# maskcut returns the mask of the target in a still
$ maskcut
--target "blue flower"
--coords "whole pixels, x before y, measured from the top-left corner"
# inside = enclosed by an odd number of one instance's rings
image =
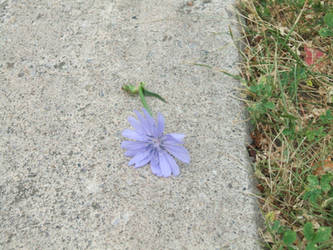
[[[122,134],[125,137],[136,141],[124,141],[121,146],[127,150],[125,155],[133,158],[129,161],[129,165],[136,165],[133,167],[138,168],[150,163],[153,174],[160,176],[167,177],[171,175],[177,176],[180,172],[179,167],[174,159],[171,155],[172,155],[184,163],[190,163],[190,157],[188,151],[180,144],[183,144],[184,135],[173,133],[164,135],[164,117],[159,113],[157,117],[157,123],[152,117],[144,108],[143,111],[144,115],[135,110],[138,120],[133,117],[129,117],[128,121],[135,130],[125,129]]]

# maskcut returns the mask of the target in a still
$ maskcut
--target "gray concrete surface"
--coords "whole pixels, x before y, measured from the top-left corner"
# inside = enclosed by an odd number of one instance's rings
[[[227,31],[235,17],[232,10],[233,0],[198,0],[188,4],[180,0],[41,0],[30,1],[0,0],[0,249],[259,249],[256,235],[258,214],[254,199],[248,193],[255,192],[251,183],[252,176],[245,146],[249,139],[246,123],[238,122],[246,119],[243,105],[235,97],[239,83],[220,73],[203,67],[193,66],[193,62],[204,63],[237,73],[238,56]],[[161,111],[166,118],[166,132],[186,133],[185,145],[192,155],[191,165],[181,165],[181,176],[164,179],[152,175],[149,167],[135,169],[127,166],[128,160],[120,146],[122,141],[121,130],[130,127],[126,119],[140,104],[139,99],[130,97],[121,90],[121,85],[145,81],[150,89],[161,94],[169,103],[165,104],[153,99],[148,100],[154,111]]]

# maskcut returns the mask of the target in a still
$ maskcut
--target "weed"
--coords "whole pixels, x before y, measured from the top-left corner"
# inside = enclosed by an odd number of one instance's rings
[[[255,175],[258,180],[258,189],[261,193],[260,205],[265,218],[266,226],[260,231],[266,247],[274,249],[333,249],[332,227],[333,223],[333,64],[332,56],[333,46],[333,2],[329,0],[239,0],[238,8],[240,17],[246,21],[241,24],[244,45],[239,53],[244,57],[241,67],[241,77],[246,86],[244,93],[254,130],[251,134],[253,141],[250,154],[255,157]]]

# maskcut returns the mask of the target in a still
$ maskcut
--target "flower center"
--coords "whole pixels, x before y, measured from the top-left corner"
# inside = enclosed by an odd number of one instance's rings
[[[151,138],[154,148],[155,148],[159,149],[161,146],[161,139],[159,138]]]

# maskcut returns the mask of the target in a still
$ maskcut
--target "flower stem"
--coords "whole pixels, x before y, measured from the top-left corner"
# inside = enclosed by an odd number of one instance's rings
[[[159,95],[157,93],[151,92],[144,88],[144,82],[140,82],[139,86],[135,86],[130,84],[122,86],[122,89],[131,95],[139,95],[140,97],[140,99],[145,109],[152,115],[152,113],[145,99],[145,96],[149,96],[154,97],[166,103],[167,103],[167,101]]]
[[[151,116],[152,114],[152,113],[145,99],[144,94],[144,83],[142,82],[140,82],[140,84],[138,88],[140,98],[142,103],[144,107]]]

